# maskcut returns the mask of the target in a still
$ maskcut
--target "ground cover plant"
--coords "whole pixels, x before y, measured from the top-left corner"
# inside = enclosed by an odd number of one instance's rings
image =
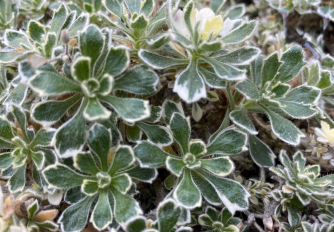
[[[205,231],[224,232],[253,231],[279,231],[334,232],[334,38],[334,5],[332,1],[320,0],[189,0],[0,0],[0,232],[75,231],[172,232]]]

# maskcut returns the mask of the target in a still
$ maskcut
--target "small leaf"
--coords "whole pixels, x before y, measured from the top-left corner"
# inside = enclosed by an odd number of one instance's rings
[[[31,40],[36,41],[39,43],[42,43],[42,35],[43,37],[45,33],[46,35],[46,31],[44,27],[41,23],[37,22],[38,21],[31,20],[28,25],[27,32],[27,33],[31,39]]]
[[[321,90],[315,87],[309,86],[301,86],[297,87],[288,92],[283,100],[286,101],[290,101],[302,104],[312,104],[316,103],[319,99],[321,94]]]
[[[196,102],[192,104],[192,114],[193,118],[196,122],[200,121],[200,118],[201,120],[203,114],[202,110],[199,105]]]
[[[119,18],[122,18],[123,14],[121,5],[119,4],[117,0],[103,0],[102,2],[104,6],[105,6],[108,11]]]
[[[319,61],[314,60],[309,64],[308,69],[307,84],[311,86],[315,86],[318,82],[320,79],[320,70],[321,70]]]
[[[183,160],[172,156],[168,156],[166,160],[166,166],[169,171],[174,175],[178,177],[180,177],[183,171],[185,164],[184,165]]]
[[[163,114],[164,119],[167,124],[170,124],[171,118],[174,112],[177,112],[181,114],[181,115],[185,115],[184,114],[181,102],[180,103],[176,103],[172,101],[169,100],[165,100],[162,106],[164,111]]]
[[[146,15],[141,14],[141,15],[135,18],[135,20],[131,21],[130,25],[133,30],[134,28],[134,31],[140,31],[144,29],[148,26],[149,22],[148,18],[146,17],[144,16]]]
[[[265,59],[263,63],[262,74],[262,88],[268,81],[272,81],[275,77],[277,74],[280,67],[282,66],[283,62],[279,61],[278,53],[276,52],[275,52],[266,59]]]
[[[79,32],[79,44],[81,53],[83,56],[87,56],[91,58],[90,69],[91,71],[90,76],[95,76],[92,72],[94,69],[95,64],[102,52],[104,44],[103,34],[102,33],[98,27],[92,24],[87,27],[83,31]]]
[[[275,82],[280,82],[284,83],[290,80],[296,76],[300,71],[302,67],[307,63],[305,62],[304,61],[304,56],[302,48],[299,46],[293,46],[283,54],[281,60],[283,63],[280,67],[277,74],[274,79]]]
[[[140,13],[142,13],[147,17],[149,17],[152,13],[154,9],[155,5],[154,1],[152,0],[142,0],[141,2],[141,6]]]
[[[111,112],[104,107],[97,98],[89,98],[88,103],[83,113],[84,118],[88,121],[106,120],[107,119],[111,116]]]
[[[33,219],[35,215],[39,209],[38,201],[36,200],[30,205],[29,205],[27,210],[28,212],[28,217],[29,219]]]
[[[56,133],[53,138],[52,143],[55,147],[55,149],[59,156],[65,158],[73,156],[76,153],[81,151],[86,141],[86,123],[84,118],[82,112],[85,107],[86,103],[86,99],[84,99],[81,104],[80,108],[76,114],[68,121],[58,128]]]
[[[247,65],[257,58],[257,57],[261,52],[262,51],[258,48],[254,47],[249,47],[245,46],[237,50],[221,56],[217,57],[214,58],[218,60],[218,61],[232,65]]]
[[[202,202],[201,194],[199,190],[193,181],[192,177],[191,176],[191,172],[189,169],[185,169],[182,179],[175,189],[173,193],[173,196],[175,200],[179,202],[182,206],[188,209],[192,209],[201,206]]]
[[[11,166],[15,159],[15,157],[11,155],[11,152],[6,152],[8,153],[1,153],[0,156],[0,169],[4,169],[2,170],[9,168]]]
[[[226,207],[233,214],[237,211],[247,210],[249,204],[247,199],[251,196],[250,195],[247,191],[242,185],[235,181],[229,179],[217,177],[201,169],[198,169],[198,173],[200,174],[215,187],[216,191],[220,197]]]
[[[41,170],[43,168],[45,160],[44,153],[40,151],[36,152],[30,151],[30,154],[32,159],[34,163],[37,168],[37,170]]]
[[[135,166],[127,170],[126,171],[126,172],[131,178],[145,182],[150,183],[152,183],[155,179],[158,173],[157,173],[156,169],[146,168],[142,168],[138,165]]]
[[[154,168],[160,167],[164,165],[169,154],[160,149],[159,147],[154,144],[151,143],[146,141],[144,141],[140,143],[134,148],[134,153],[139,162],[141,167],[145,167]]]
[[[4,36],[5,44],[6,44],[10,47],[24,50],[29,49],[29,50],[33,49],[33,47],[30,43],[27,35],[24,33],[20,31],[11,30],[7,29],[4,34]]]
[[[132,182],[131,179],[128,174],[124,173],[116,176],[113,176],[112,180],[110,185],[117,189],[121,194],[126,194],[131,187]]]
[[[185,118],[184,116],[179,113],[175,112],[177,113],[173,113],[169,127],[175,140],[176,140],[181,147],[183,151],[183,155],[189,152],[189,144],[191,129],[190,122],[189,118]]]
[[[251,134],[255,135],[258,134],[255,127],[252,122],[249,118],[245,109],[241,109],[239,110],[235,110],[230,113],[230,119],[238,126],[246,130]]]
[[[189,103],[195,102],[202,98],[206,98],[206,92],[205,85],[202,78],[198,72],[198,61],[194,59],[193,58],[187,68],[180,73],[176,75],[176,81],[173,90],[175,92],[180,96],[180,98]]]
[[[119,47],[111,47],[106,58],[104,69],[101,75],[106,74],[106,73],[114,77],[124,72],[129,65],[130,61],[129,54],[126,48],[122,46],[117,46]]]
[[[169,67],[181,65],[187,65],[189,62],[189,60],[185,59],[178,59],[170,57],[168,57],[160,55],[141,49],[140,51],[139,49],[138,55],[146,64],[155,69],[165,69]]]
[[[45,55],[47,58],[51,58],[53,54],[52,54],[54,46],[56,45],[57,41],[57,35],[55,33],[51,32],[49,32],[46,36],[45,43],[42,44]]]
[[[77,58],[71,67],[71,72],[74,80],[79,81],[77,82],[82,82],[89,79],[90,75],[90,66],[91,58],[89,57],[82,57],[84,56]]]
[[[108,172],[110,176],[113,176],[117,171],[125,168],[129,166],[135,162],[134,154],[131,147],[129,146],[123,145],[119,145],[116,150],[111,164]]]
[[[91,197],[87,196],[75,204],[74,204],[65,209],[58,221],[58,223],[61,223],[61,227],[63,231],[67,232],[74,231],[81,231],[86,225],[91,206],[95,198],[95,196]]]
[[[149,118],[145,119],[145,121],[151,123],[155,123],[159,122],[160,119],[163,113],[163,108],[160,106],[151,106],[151,114]]]
[[[253,135],[249,135],[249,151],[251,156],[253,160],[257,165],[267,167],[271,167],[275,165],[274,159],[276,158],[276,157],[272,150],[263,142],[255,136]]]
[[[74,167],[78,169],[78,170],[82,172],[87,173],[94,175],[101,171],[100,170],[96,165],[95,161],[91,153],[89,152],[82,152],[75,154],[73,161],[74,163]]]
[[[93,125],[89,131],[88,141],[88,145],[91,150],[99,157],[101,166],[102,166],[103,171],[107,171],[108,169],[108,156],[109,150],[112,146],[111,141],[112,138],[110,130],[101,125],[97,123]]]
[[[189,150],[191,154],[196,155],[194,156],[199,156],[205,154],[207,152],[205,143],[201,140],[191,140],[189,144],[190,150]]]
[[[235,88],[245,96],[247,100],[257,100],[260,98],[260,94],[258,90],[256,85],[251,81],[248,79],[238,83],[237,84]]]
[[[92,222],[95,228],[99,230],[104,230],[112,221],[113,216],[112,214],[112,210],[109,203],[108,192],[107,188],[100,191],[100,192],[98,200],[95,206],[90,219],[90,222]]]
[[[150,116],[150,113],[148,101],[140,100],[142,99],[128,98],[120,98],[112,96],[100,96],[99,99],[109,104],[113,108],[122,119],[130,123],[135,123],[133,122],[139,121],[146,118]]]
[[[61,4],[58,9],[54,11],[53,18],[51,24],[51,26],[50,31],[56,33],[56,37],[58,37],[62,28],[66,21],[68,13],[65,4]]]
[[[89,20],[89,13],[82,13],[73,23],[68,29],[68,30],[70,37],[76,37],[79,30],[86,27],[87,24],[88,26]]]
[[[253,20],[255,21],[246,22],[242,24],[238,27],[234,29],[225,36],[222,39],[223,43],[226,44],[234,44],[239,43],[249,38],[253,33],[257,25],[257,21]]]
[[[207,153],[204,155],[207,156],[211,154],[229,155],[233,155],[241,152],[245,150],[246,150],[247,135],[244,133],[235,129],[231,128],[232,129],[226,129],[220,132],[212,141],[207,147]]]
[[[60,101],[50,101],[37,103],[33,108],[31,113],[33,120],[43,125],[44,126],[49,126],[61,119],[61,118],[66,112],[69,108],[75,104],[82,98],[82,94],[76,94],[71,97],[67,98],[66,100]]]
[[[114,212],[115,218],[118,223],[124,223],[129,219],[132,217],[142,213],[142,211],[139,206],[138,202],[134,199],[128,196],[122,194],[117,190],[115,188],[111,188],[112,193],[114,197],[115,206],[114,207]]]
[[[230,174],[234,169],[234,165],[232,161],[231,161],[229,157],[216,157],[218,158],[205,159],[201,159],[201,167],[204,168],[215,175],[220,176],[226,176]]]
[[[273,131],[280,139],[292,145],[298,145],[300,141],[300,137],[301,138],[306,136],[292,123],[288,120],[282,117],[277,114],[266,108],[264,108],[270,120]]]
[[[14,136],[11,125],[10,124],[10,123],[6,117],[2,115],[1,117],[0,115],[0,130],[1,132],[0,137],[8,141],[11,141]]]
[[[56,131],[56,130],[52,128],[44,129],[44,128],[39,130],[34,138],[29,145],[29,146],[33,148],[37,146],[40,147],[46,146],[50,146],[51,141]]]
[[[27,164],[25,164],[23,165],[17,169],[15,171],[10,179],[9,178],[8,185],[9,191],[12,193],[20,192],[24,189],[26,180],[26,170]]]
[[[140,122],[137,122],[136,125],[142,129],[149,139],[151,141],[158,146],[166,146],[170,145],[173,141],[173,138],[170,132],[167,128],[160,126],[155,125],[151,125],[144,123]]]
[[[176,224],[177,224],[179,216],[180,216],[181,212],[179,205],[171,199],[167,199],[160,203],[157,210],[158,224],[159,231],[163,232],[167,232],[171,231]]]
[[[301,104],[294,102],[284,102],[286,101],[282,102],[282,107],[281,109],[290,116],[294,118],[300,119],[304,119],[309,118],[317,114],[319,112],[315,109],[313,109],[311,105],[307,105]]]
[[[155,72],[151,70],[146,66],[142,65],[137,65],[126,73],[126,74],[119,78],[115,80],[115,84],[113,88],[114,89],[122,90],[131,93],[143,95],[150,94],[154,93],[157,90],[156,87],[159,81],[159,78]]]
[[[81,92],[81,87],[72,81],[56,73],[38,71],[36,75],[29,80],[29,84],[31,88],[41,96],[57,96],[62,95],[68,93],[77,92]]]

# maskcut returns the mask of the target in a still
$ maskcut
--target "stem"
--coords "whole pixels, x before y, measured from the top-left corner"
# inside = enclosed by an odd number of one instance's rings
[[[226,88],[226,90],[229,101],[231,105],[230,108],[232,112],[234,110],[235,106],[234,97],[233,99],[232,93],[230,88],[230,84],[228,81]]]

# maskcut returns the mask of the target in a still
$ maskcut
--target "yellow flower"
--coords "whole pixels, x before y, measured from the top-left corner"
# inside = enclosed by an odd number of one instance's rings
[[[329,124],[325,123],[327,122],[321,121],[321,129],[319,128],[315,128],[315,133],[318,137],[317,136],[317,141],[326,144],[330,144],[328,145],[334,146],[334,129],[331,129],[329,125]]]

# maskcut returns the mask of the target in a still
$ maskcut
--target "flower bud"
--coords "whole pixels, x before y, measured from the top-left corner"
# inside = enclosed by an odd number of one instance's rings
[[[70,40],[70,36],[68,30],[64,29],[63,31],[62,29],[61,35],[61,39],[64,44],[68,44]]]

